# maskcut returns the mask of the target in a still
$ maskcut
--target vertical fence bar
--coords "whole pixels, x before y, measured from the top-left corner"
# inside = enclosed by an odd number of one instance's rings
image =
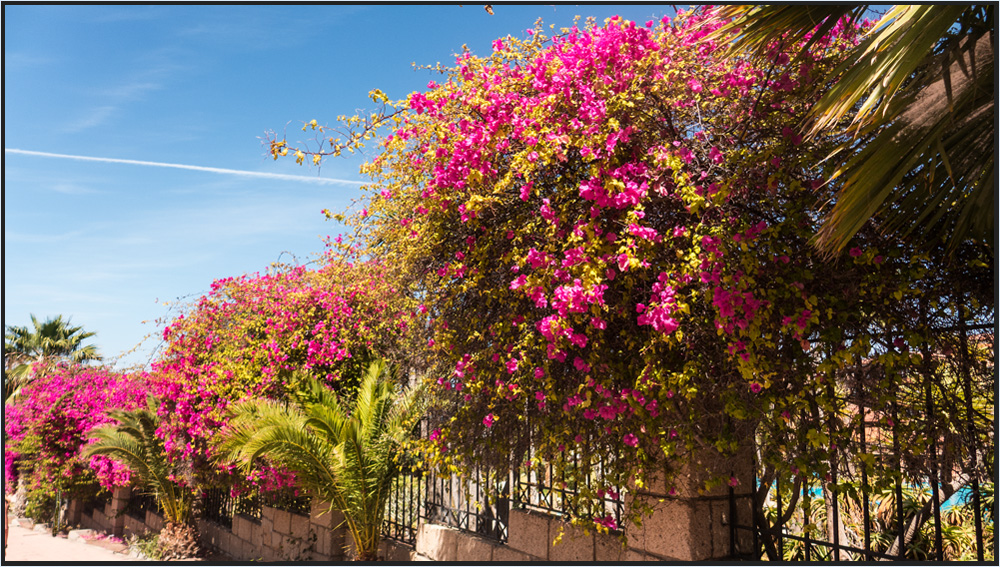
[[[862,511],[864,527],[864,548],[866,553],[865,560],[872,561],[874,556],[870,555],[871,547],[871,520],[868,495],[869,488],[868,484],[867,463],[863,461],[861,465],[862,491]],[[865,426],[867,409],[864,403],[862,380],[856,380],[858,395],[857,393],[859,411],[861,416],[860,423],[860,448],[863,455],[867,453],[867,434]]]
[[[838,478],[838,470],[839,462],[837,450],[835,448],[831,454],[831,482],[832,488],[828,490],[832,501],[832,518],[827,517],[828,528],[832,532],[834,561],[840,562],[839,519],[839,512],[837,486]],[[834,423],[835,415],[828,415],[828,428],[830,439],[835,439],[833,422]],[[831,400],[835,398],[832,384],[834,379],[831,372],[830,378],[827,384],[827,393]]]
[[[959,336],[961,352],[960,362],[963,381],[968,438],[967,442],[970,449],[970,462],[972,473],[972,489],[976,538],[976,552],[978,561],[984,561],[984,550],[982,518],[978,477],[978,461],[976,437],[976,432],[972,399],[971,376],[969,358],[968,332],[965,315],[964,300],[958,305],[959,327]]]
[[[931,465],[931,480],[932,506],[934,521],[934,535],[935,557],[937,561],[943,561],[943,548],[941,532],[940,504],[939,495],[939,477],[937,443],[938,437],[934,420],[934,406],[932,394],[934,369],[929,343],[925,340],[921,342],[920,351],[922,359],[921,372],[924,383],[925,397],[925,409],[927,418],[925,430],[930,434]],[[921,300],[920,305],[920,320],[922,329],[926,333],[929,329],[927,305],[926,300]]]
[[[905,555],[905,534],[904,515],[902,493],[902,477],[896,479],[895,494],[896,498],[899,548],[897,554],[900,560],[904,559]],[[892,442],[898,470],[902,471],[902,461],[897,430],[898,416],[897,403],[893,399],[891,413],[893,422],[892,427]]]
[[[777,518],[779,522],[783,515],[780,482],[781,475],[780,474],[776,475],[775,484],[777,510]],[[784,555],[783,546],[783,525],[776,525],[777,530],[777,546],[778,556],[777,560],[783,560]]]
[[[808,479],[804,477],[802,492],[803,490],[803,522],[804,532],[807,537],[804,549],[806,562],[811,561],[811,538],[809,535],[809,527],[810,523],[809,512],[809,486]]]
[[[753,537],[752,548],[752,552],[756,555],[755,559],[759,559],[761,542],[759,537],[758,526],[758,508],[756,498],[756,487],[758,483],[756,456],[754,451],[752,467],[753,472],[751,486],[755,488],[751,493],[751,525]],[[731,520],[735,523],[735,515]]]
[[[931,478],[932,504],[934,523],[934,535],[935,555],[936,561],[943,561],[943,546],[941,530],[940,504],[939,493],[939,476],[937,458],[937,444],[936,440],[937,436],[932,425],[928,424],[932,426],[928,428],[932,434],[931,443],[931,459],[932,463]],[[928,417],[928,421],[932,421],[934,416],[934,407],[932,397],[932,388],[929,378],[925,385],[926,393],[926,409]],[[925,356],[929,356],[929,352],[924,352]]]

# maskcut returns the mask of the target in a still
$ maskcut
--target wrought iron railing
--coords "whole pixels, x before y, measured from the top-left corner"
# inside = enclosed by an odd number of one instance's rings
[[[301,515],[309,515],[311,510],[311,499],[308,495],[298,494],[292,489],[281,489],[283,490],[264,492],[262,494],[262,504],[278,509]]]
[[[562,453],[558,458],[532,466],[520,467],[514,473],[514,492],[511,503],[518,508],[541,512],[562,518],[583,518],[589,520],[599,520],[607,526],[607,519],[611,519],[616,527],[621,527],[624,513],[624,489],[618,485],[594,490],[588,498],[579,498],[581,485],[591,487],[601,483],[603,475],[603,459],[585,468],[578,455],[566,458]],[[573,475],[567,475],[566,470],[573,470]]]
[[[831,453],[828,477],[783,476],[758,464],[757,472],[770,480],[754,479],[750,513],[738,514],[738,498],[730,488],[730,544],[733,557],[754,560],[768,559],[781,561],[968,560],[982,561],[995,560],[997,510],[991,468],[984,463],[996,446],[991,433],[994,406],[982,411],[973,409],[973,392],[988,392],[996,388],[996,375],[991,362],[983,365],[978,377],[972,376],[967,356],[957,368],[934,374],[929,363],[913,371],[900,386],[893,400],[873,407],[867,391],[873,381],[867,374],[880,370],[863,364],[850,375],[838,377],[838,387],[846,393],[839,400],[853,420],[850,440]],[[934,428],[918,434],[926,437],[924,450],[908,454],[900,423]],[[974,339],[996,350],[993,336],[982,327],[958,327],[962,348]],[[950,414],[946,426],[932,418],[941,412]],[[969,329],[980,332],[973,337],[966,335]],[[923,351],[925,361],[934,357]]]
[[[411,546],[416,545],[416,535],[421,510],[424,505],[427,487],[427,474],[423,471],[406,468],[393,482],[387,502],[382,530],[383,537]]]
[[[157,500],[153,494],[146,493],[133,489],[124,511],[126,515],[141,521],[145,521],[146,516],[146,512],[150,510],[156,513],[160,510]]]
[[[499,473],[490,469],[475,468],[467,478],[461,478],[457,475],[445,477],[429,473],[426,485],[426,500],[421,518],[429,522],[447,525],[491,539],[506,543],[508,535],[508,515],[510,507],[510,491],[511,479],[509,474]]]

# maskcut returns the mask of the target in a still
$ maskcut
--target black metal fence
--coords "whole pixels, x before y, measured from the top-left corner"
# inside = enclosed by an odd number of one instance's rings
[[[239,514],[257,522],[261,520],[261,507],[263,499],[258,491],[249,491],[233,497],[229,488],[213,488],[205,491],[202,497],[202,513],[205,518],[225,527],[231,528],[234,515]]]
[[[298,494],[292,489],[283,489],[276,491],[271,491],[262,493],[262,503],[268,506],[293,513],[303,515],[309,515],[311,511],[311,499],[308,495]]]
[[[920,365],[897,383],[892,401],[870,394],[882,369],[871,363],[859,364],[852,373],[836,377],[841,422],[850,423],[850,441],[831,452],[826,478],[777,472],[775,467],[757,464],[751,517],[731,522],[732,556],[744,559],[790,561],[958,560],[989,561],[996,560],[995,441],[995,341],[987,326],[957,328],[955,347],[963,350],[949,362],[923,348]],[[991,358],[975,370],[970,355],[974,343]],[[751,531],[753,540],[737,537]]]
[[[425,503],[427,487],[427,475],[424,471],[407,468],[393,481],[385,512],[385,517],[382,527],[382,536],[406,545],[415,546],[419,517]]]
[[[145,521],[147,511],[152,511],[159,514],[160,510],[157,500],[153,494],[139,492],[133,489],[124,511],[129,516],[141,521]]]
[[[533,466],[518,467],[514,473],[514,486],[513,503],[516,508],[538,511],[562,518],[574,517],[601,520],[612,519],[615,526],[621,527],[624,513],[624,490],[620,485],[596,489],[592,488],[603,483],[604,460],[593,463],[583,463],[578,454],[567,457],[562,453],[556,460]],[[582,477],[582,481],[569,479],[564,471],[573,470],[573,476]],[[582,490],[592,493],[585,499],[577,498]]]
[[[493,470],[476,468],[467,478],[461,478],[457,475],[445,477],[429,473],[426,483],[426,500],[421,518],[429,522],[451,526],[463,531],[474,533],[499,542],[506,542],[508,535],[508,516],[510,508],[510,492],[511,478],[509,474],[499,473]]]

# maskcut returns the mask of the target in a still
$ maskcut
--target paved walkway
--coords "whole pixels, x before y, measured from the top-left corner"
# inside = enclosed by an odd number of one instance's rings
[[[56,565],[68,562],[88,561],[96,562],[137,561],[123,553],[117,553],[81,539],[71,540],[59,537],[53,537],[47,532],[32,531],[22,527],[12,519],[8,539],[8,545],[3,561],[24,561],[43,562]]]

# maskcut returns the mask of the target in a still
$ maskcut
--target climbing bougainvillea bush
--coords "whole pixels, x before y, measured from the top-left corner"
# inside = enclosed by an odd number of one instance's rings
[[[664,470],[669,477],[684,460],[702,449],[733,454],[758,434],[761,458],[795,474],[823,475],[826,459],[850,418],[833,420],[844,407],[842,387],[834,388],[833,374],[869,356],[908,361],[911,343],[893,343],[933,262],[910,252],[904,243],[871,232],[859,233],[850,252],[838,258],[819,258],[809,242],[817,230],[821,206],[836,190],[817,167],[838,134],[806,141],[797,134],[802,117],[826,86],[818,81],[859,30],[840,24],[797,59],[777,49],[766,66],[721,56],[718,46],[703,38],[718,24],[702,9],[642,25],[613,17],[602,26],[572,27],[549,39],[538,26],[520,38],[499,38],[485,58],[464,51],[427,89],[394,103],[378,90],[371,97],[385,106],[370,118],[346,120],[349,139],[325,138],[319,147],[296,147],[276,138],[271,141],[272,154],[315,162],[365,141],[378,126],[392,128],[379,139],[383,151],[361,169],[372,177],[365,208],[352,218],[368,241],[370,255],[404,270],[401,288],[417,289],[431,337],[426,346],[434,366],[428,376],[442,405],[425,446],[431,462],[453,470],[480,463],[503,467],[548,461],[585,463],[558,471],[578,488],[580,499],[598,498]],[[902,373],[888,372],[877,392],[887,392]],[[305,125],[324,136],[334,131],[313,121]],[[583,519],[615,528],[610,516]],[[601,460],[602,481],[590,475]],[[724,476],[707,483],[739,482]]]
[[[148,375],[119,373],[102,367],[70,366],[56,366],[32,379],[15,401],[4,408],[5,452],[5,482],[8,491],[13,491],[19,478],[23,478],[29,491],[40,491],[52,496],[58,488],[64,492],[63,497],[71,496],[74,489],[84,489],[96,482],[105,488],[128,485],[130,478],[129,470],[102,455],[87,459],[81,456],[81,449],[90,439],[87,433],[96,427],[113,423],[105,413],[112,409],[133,409],[145,403],[150,381]]]
[[[301,372],[320,378],[336,391],[348,396],[356,386],[362,368],[375,353],[412,369],[420,362],[406,358],[405,340],[410,334],[415,313],[396,299],[404,296],[390,286],[386,267],[375,262],[332,261],[332,250],[317,268],[302,266],[275,266],[269,272],[216,280],[209,292],[163,330],[166,346],[153,371],[163,378],[158,395],[163,401],[160,411],[166,423],[163,433],[169,455],[191,462],[196,469],[211,470],[212,448],[208,440],[223,425],[229,403],[251,396],[287,399],[294,394]],[[289,484],[290,477],[276,473],[258,480],[269,489]]]

